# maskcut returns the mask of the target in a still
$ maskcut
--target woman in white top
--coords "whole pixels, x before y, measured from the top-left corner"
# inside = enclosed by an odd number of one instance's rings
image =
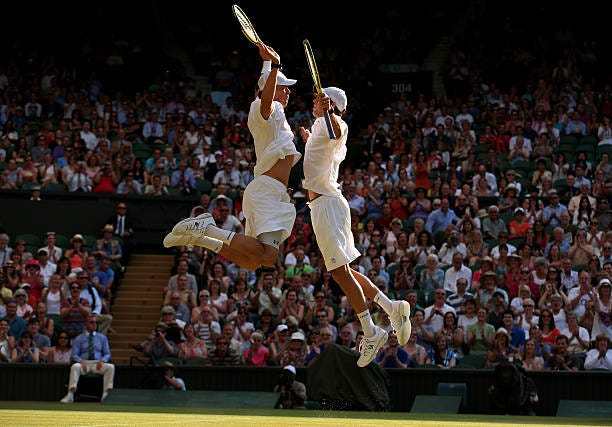
[[[458,316],[458,326],[463,328],[464,334],[464,340],[467,339],[467,331],[469,326],[473,324],[477,323],[478,319],[477,314],[477,303],[476,299],[472,298],[468,298],[463,301],[464,309],[464,313]]]
[[[432,237],[431,233],[423,229],[418,235],[416,244],[410,249],[409,254],[415,266],[420,265],[426,265],[427,257],[431,254],[436,254],[437,250]]]
[[[597,289],[597,292],[593,292],[593,309],[595,313],[591,335],[593,338],[600,334],[605,334],[608,338],[612,339],[612,298],[611,300],[612,287],[611,282],[605,278],[600,280],[600,283]]]
[[[41,184],[44,189],[48,184],[57,183],[58,169],[52,156],[50,152],[43,155],[43,163],[38,169]]]
[[[534,300],[530,298],[526,298],[522,303],[523,310],[523,314],[518,317],[516,321],[516,325],[524,330],[526,339],[529,338],[530,328],[539,324],[539,316],[535,315],[535,304]]]
[[[41,301],[45,303],[47,308],[47,314],[60,315],[60,308],[62,304],[66,297],[65,291],[62,287],[62,277],[58,274],[54,274],[50,277],[48,287],[43,289],[41,297]]]
[[[53,364],[64,364],[69,365],[72,361],[72,351],[70,339],[69,335],[65,332],[62,331],[58,337],[58,344],[52,347],[48,353],[48,363]]]
[[[210,293],[210,300],[211,304],[217,311],[219,318],[223,320],[228,313],[228,307],[229,303],[227,294],[221,290],[221,282],[217,279],[212,279],[208,285],[208,289]]]
[[[11,358],[12,350],[15,346],[15,342],[13,337],[9,335],[9,327],[8,322],[5,318],[0,321],[0,362],[9,362]]]
[[[599,141],[598,144],[599,146],[604,145],[612,145],[612,133],[611,120],[609,116],[605,115],[603,118],[603,122],[598,130],[598,137]]]

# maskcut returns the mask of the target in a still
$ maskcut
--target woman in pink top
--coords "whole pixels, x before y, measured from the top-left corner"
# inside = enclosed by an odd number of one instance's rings
[[[245,366],[267,366],[267,360],[269,357],[269,352],[267,348],[263,345],[263,336],[264,335],[257,331],[252,333],[250,338],[251,344],[250,348],[244,351]]]

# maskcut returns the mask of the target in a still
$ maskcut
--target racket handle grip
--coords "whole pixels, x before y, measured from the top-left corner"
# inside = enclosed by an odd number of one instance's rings
[[[327,126],[328,132],[330,139],[334,139],[336,138],[331,121],[330,117],[328,112],[325,112],[324,115],[325,121]]]

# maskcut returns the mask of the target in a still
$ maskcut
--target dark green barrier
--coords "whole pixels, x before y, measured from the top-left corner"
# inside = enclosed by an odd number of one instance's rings
[[[458,382],[467,384],[468,406],[463,412],[470,413],[487,413],[487,391],[493,380],[493,370],[394,369],[389,369],[391,381],[390,393],[394,411],[410,412],[415,396],[421,394],[436,394],[437,382]],[[564,372],[538,372],[530,375],[537,384],[540,402],[536,409],[539,416],[555,416],[560,400],[612,401],[612,373],[604,372],[580,372],[576,373]],[[0,364],[0,400],[39,401],[58,401],[65,395],[70,367],[54,365]],[[179,376],[185,380],[189,390],[257,391],[270,392],[279,379],[280,368],[179,367]],[[130,367],[126,365],[116,366],[115,387],[124,389],[147,388],[156,372],[143,366]],[[299,369],[297,379],[306,383],[306,369]]]

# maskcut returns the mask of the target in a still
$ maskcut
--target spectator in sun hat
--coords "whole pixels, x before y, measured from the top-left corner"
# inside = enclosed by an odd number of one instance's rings
[[[119,267],[121,266],[122,254],[123,253],[121,245],[118,240],[112,238],[113,236],[114,228],[112,224],[105,224],[102,230],[103,237],[97,240],[92,250],[92,254],[96,257],[98,261],[104,258],[109,258]]]
[[[25,272],[22,272],[22,283],[26,283],[30,285],[31,289],[30,292],[36,302],[40,299],[44,285],[44,278],[41,273],[40,264],[36,260],[32,259],[26,263]]]
[[[21,287],[16,290],[13,296],[17,304],[17,316],[18,316],[27,320],[33,313],[33,308],[28,302],[29,296],[27,290],[26,292],[27,287]]]
[[[83,268],[85,264],[86,259],[89,254],[85,246],[86,243],[90,244],[94,242],[86,242],[81,234],[76,234],[71,237],[70,242],[70,248],[66,250],[65,256],[69,260],[71,269],[79,268]]]
[[[224,183],[232,188],[237,188],[240,183],[240,173],[234,168],[234,164],[232,160],[228,158],[223,161],[223,169],[219,170],[215,175],[212,182],[215,186],[220,183]]]

